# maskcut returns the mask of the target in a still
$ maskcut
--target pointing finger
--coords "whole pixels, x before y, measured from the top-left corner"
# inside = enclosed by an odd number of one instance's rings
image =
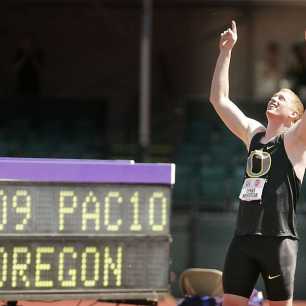
[[[237,31],[236,23],[233,19],[232,21],[232,30],[235,34]]]

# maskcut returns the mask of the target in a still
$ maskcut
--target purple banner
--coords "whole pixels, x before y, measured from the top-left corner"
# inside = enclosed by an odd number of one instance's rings
[[[135,184],[159,184],[172,185],[175,181],[175,164],[159,164],[133,163],[133,161],[115,161],[93,160],[62,159],[8,158],[0,158],[0,181],[7,181],[42,182],[59,182],[82,183],[112,183]]]

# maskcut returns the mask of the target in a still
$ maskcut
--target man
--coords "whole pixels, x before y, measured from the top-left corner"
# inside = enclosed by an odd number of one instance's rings
[[[268,103],[266,113],[268,123],[266,128],[255,120],[249,118],[229,99],[229,68],[232,50],[237,40],[237,33],[236,24],[232,20],[232,26],[221,34],[219,46],[220,52],[216,65],[211,87],[210,101],[225,124],[235,135],[241,139],[249,151],[244,182],[240,195],[240,204],[235,235],[228,250],[223,273],[224,301],[224,306],[244,306],[248,304],[248,300],[260,273],[264,280],[268,298],[270,305],[277,306],[292,305],[293,289],[297,250],[297,235],[295,223],[295,207],[304,174],[306,163],[306,119],[303,106],[299,98],[290,89],[282,89],[273,96]]]

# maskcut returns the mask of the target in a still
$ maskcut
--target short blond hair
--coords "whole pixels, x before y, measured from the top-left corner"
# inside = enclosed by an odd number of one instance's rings
[[[292,98],[292,100],[291,101],[294,107],[294,108],[298,115],[296,119],[293,121],[295,122],[299,120],[300,120],[303,115],[304,111],[304,106],[302,102],[298,96],[290,89],[286,88],[283,88],[279,91],[284,91],[290,94]]]

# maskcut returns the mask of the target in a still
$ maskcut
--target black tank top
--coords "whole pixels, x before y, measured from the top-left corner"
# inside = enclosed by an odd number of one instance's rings
[[[254,235],[277,236],[286,236],[298,238],[296,227],[296,216],[295,218],[296,205],[299,195],[301,184],[286,153],[284,145],[284,136],[280,135],[266,144],[260,143],[260,139],[265,135],[264,131],[255,135],[252,139],[250,146],[245,174],[245,178],[253,177],[266,179],[262,195],[261,200],[246,201],[240,200],[236,230],[236,235]]]

